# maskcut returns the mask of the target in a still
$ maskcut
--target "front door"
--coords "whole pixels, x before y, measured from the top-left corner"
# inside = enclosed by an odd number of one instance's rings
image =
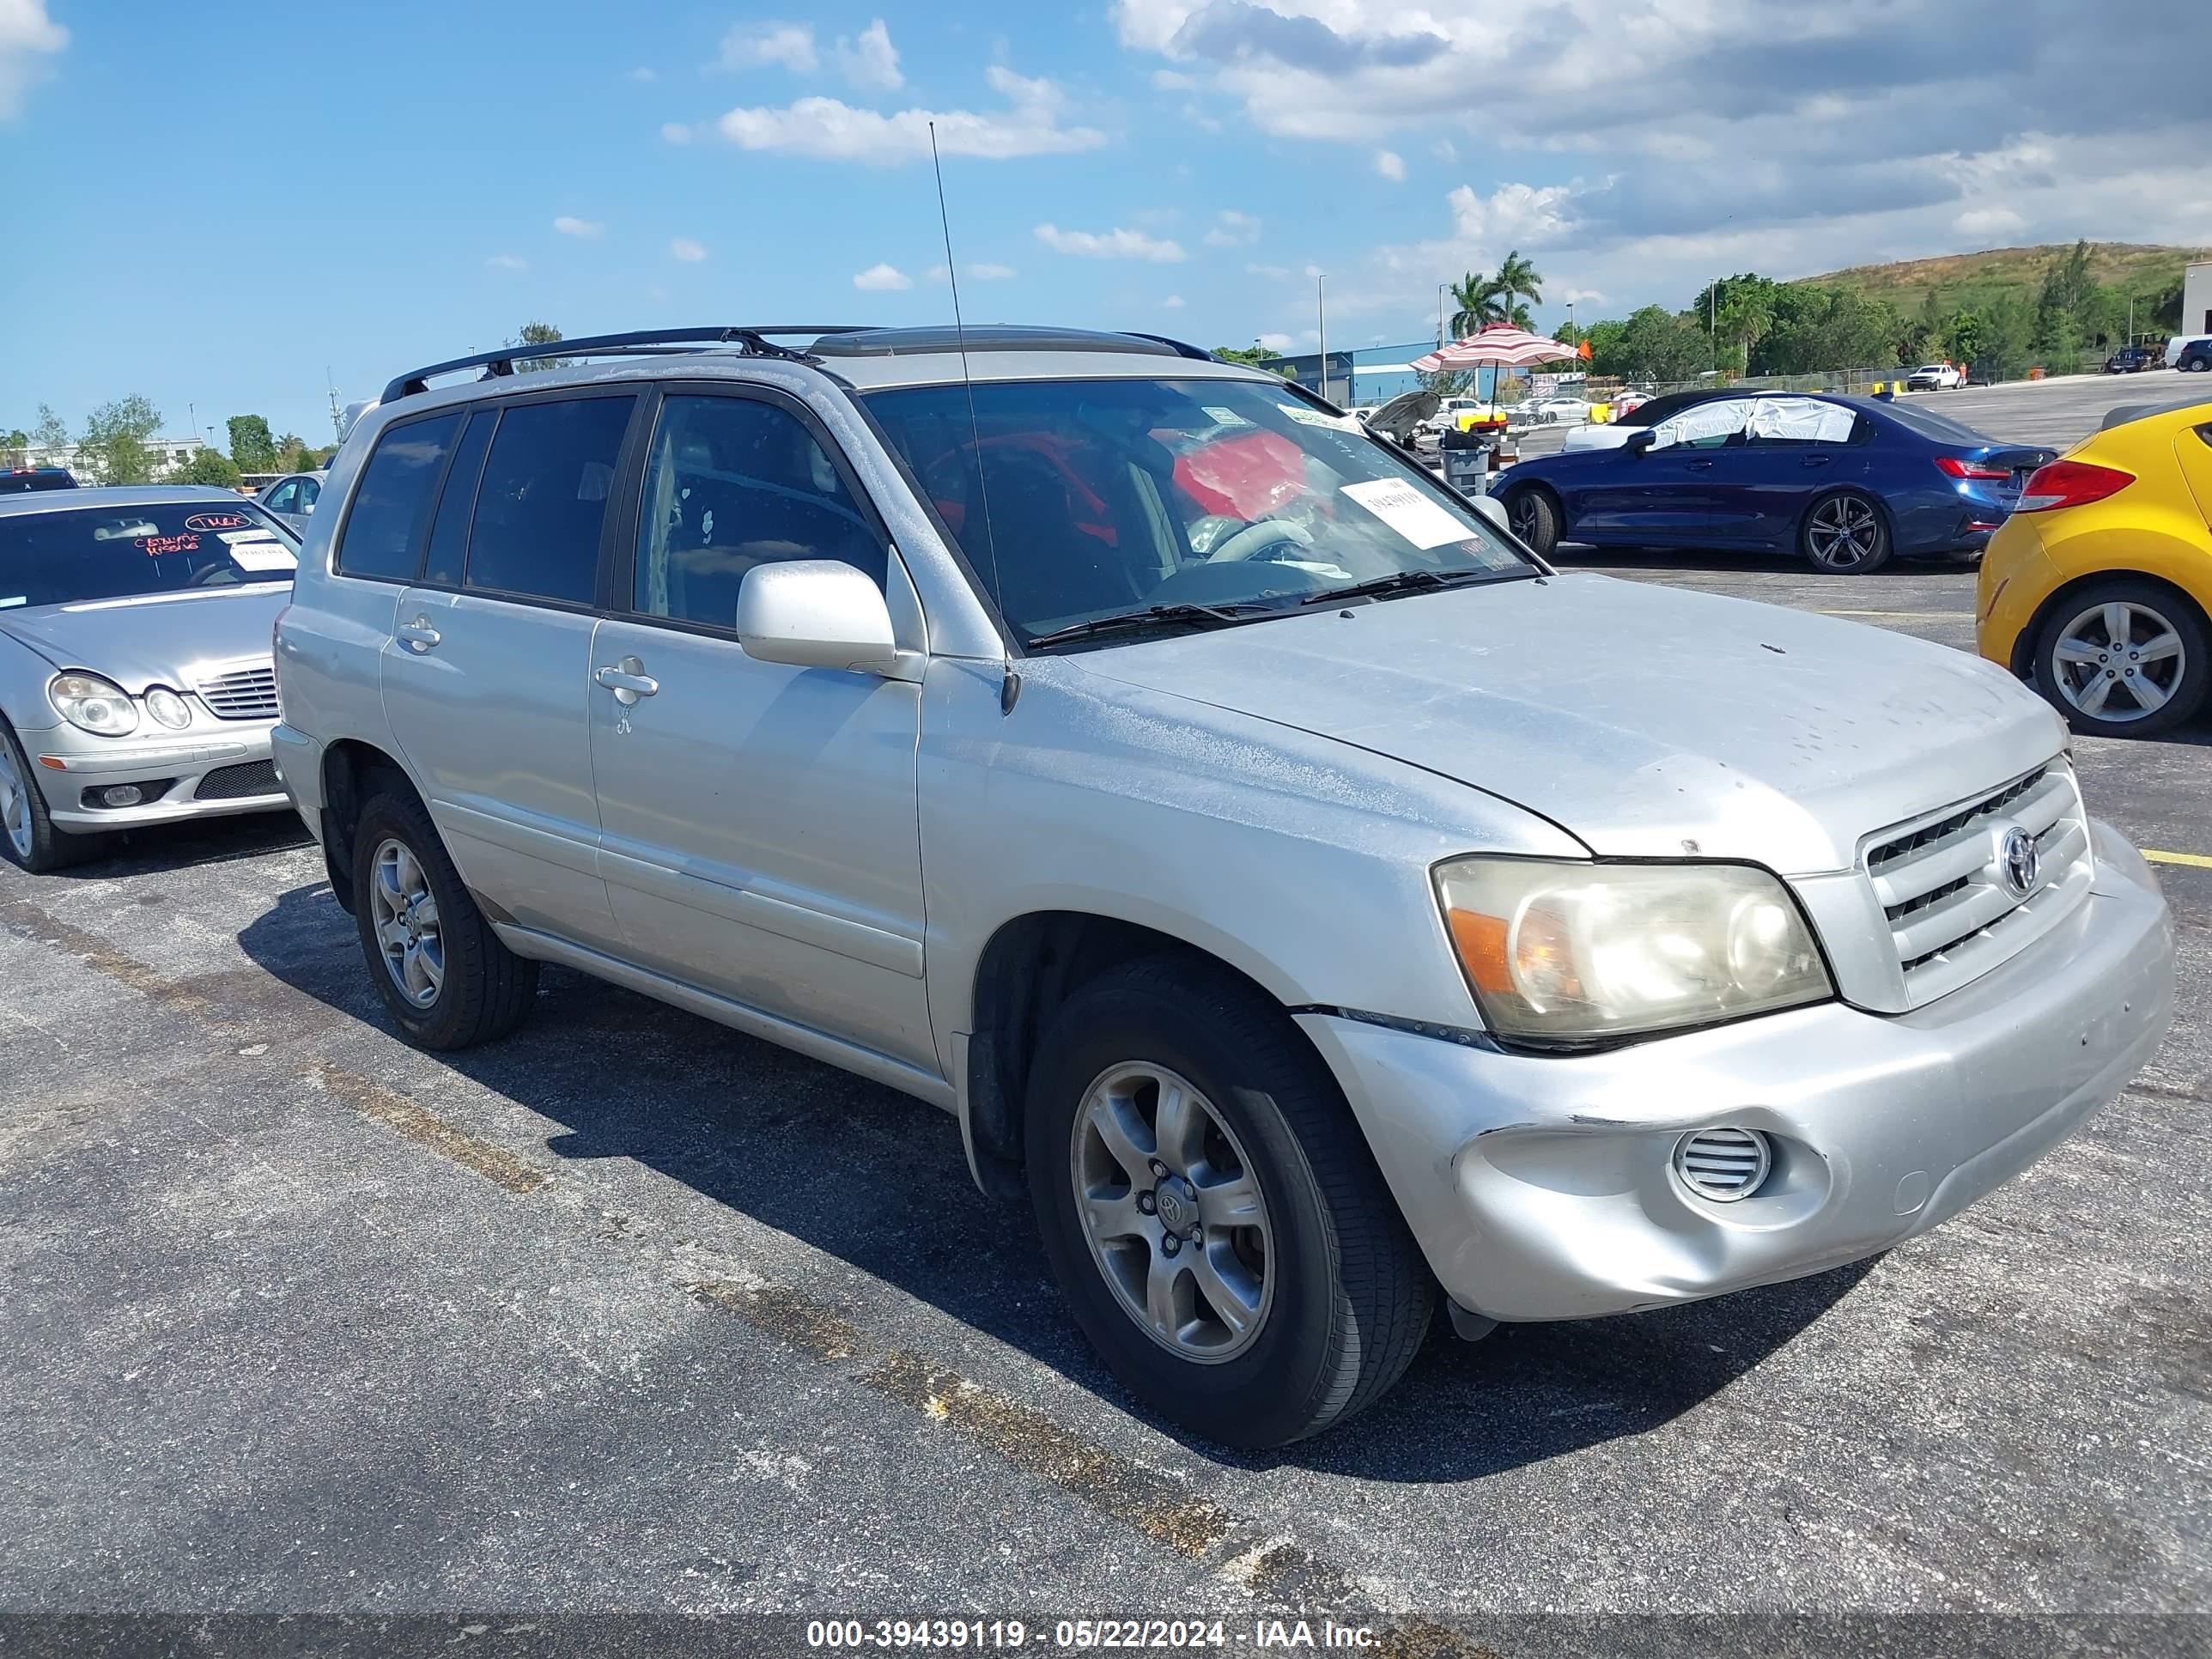
[[[636,395],[532,398],[474,413],[440,501],[423,580],[403,592],[384,657],[383,696],[392,729],[451,854],[470,887],[519,925],[599,949],[620,940],[597,862],[599,836],[587,721],[607,501]]]
[[[672,389],[660,402],[643,471],[634,556],[618,574],[613,615],[599,626],[592,657],[589,727],[602,838],[599,864],[632,960],[732,1000],[933,1072],[938,1066],[924,993],[922,890],[915,778],[920,688],[871,675],[763,663],[744,654],[734,629],[738,590],[746,572],[769,562],[828,558],[854,564],[878,582],[904,580],[885,538],[825,433],[794,400],[723,389]]]
[[[1729,465],[1742,447],[1752,400],[1730,398],[1695,404],[1654,428],[1652,445],[1640,453],[1607,452],[1576,517],[1578,532],[1612,544],[1725,545],[1735,538],[1722,497]]]

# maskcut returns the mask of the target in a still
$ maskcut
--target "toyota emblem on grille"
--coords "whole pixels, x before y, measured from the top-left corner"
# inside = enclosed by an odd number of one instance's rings
[[[2023,828],[2014,824],[2005,832],[1998,846],[1998,864],[2004,884],[2015,897],[2023,897],[2035,886],[2039,872],[2039,849],[2035,837]]]

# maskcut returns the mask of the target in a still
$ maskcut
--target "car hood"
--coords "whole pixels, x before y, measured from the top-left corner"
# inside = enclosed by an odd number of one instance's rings
[[[291,597],[290,584],[285,583],[0,611],[0,633],[14,638],[58,668],[78,668],[101,674],[137,696],[155,683],[185,689],[218,665],[270,658],[273,622]]]
[[[1737,859],[1796,876],[1850,868],[1868,834],[2004,783],[2048,761],[2062,749],[2064,731],[2046,704],[1993,665],[1948,647],[1814,614],[1589,574],[1431,594],[1100,651],[1080,659],[1088,672],[1274,721],[1401,760],[1514,802],[1552,821],[1601,856]]]

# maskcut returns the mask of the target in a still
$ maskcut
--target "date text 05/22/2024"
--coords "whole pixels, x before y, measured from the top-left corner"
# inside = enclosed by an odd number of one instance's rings
[[[1136,1650],[1241,1647],[1262,1650],[1364,1650],[1376,1645],[1372,1627],[1322,1620],[1258,1619],[1245,1626],[1224,1620],[1106,1618],[1028,1621],[1011,1619],[810,1620],[806,1628],[806,1645],[817,1650],[953,1649],[1018,1650],[1034,1647],[1068,1650]]]

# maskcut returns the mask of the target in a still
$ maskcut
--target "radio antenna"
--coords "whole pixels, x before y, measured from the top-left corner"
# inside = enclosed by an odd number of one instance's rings
[[[975,459],[980,507],[990,563],[993,605],[1000,605],[1001,590],[994,533],[990,514],[985,464],[968,353],[939,156],[933,121],[927,123],[938,195],[948,279],[955,317],[956,338],[970,419],[971,437]],[[1006,686],[1002,691],[1002,708],[1010,712],[1020,681],[1009,669]]]

